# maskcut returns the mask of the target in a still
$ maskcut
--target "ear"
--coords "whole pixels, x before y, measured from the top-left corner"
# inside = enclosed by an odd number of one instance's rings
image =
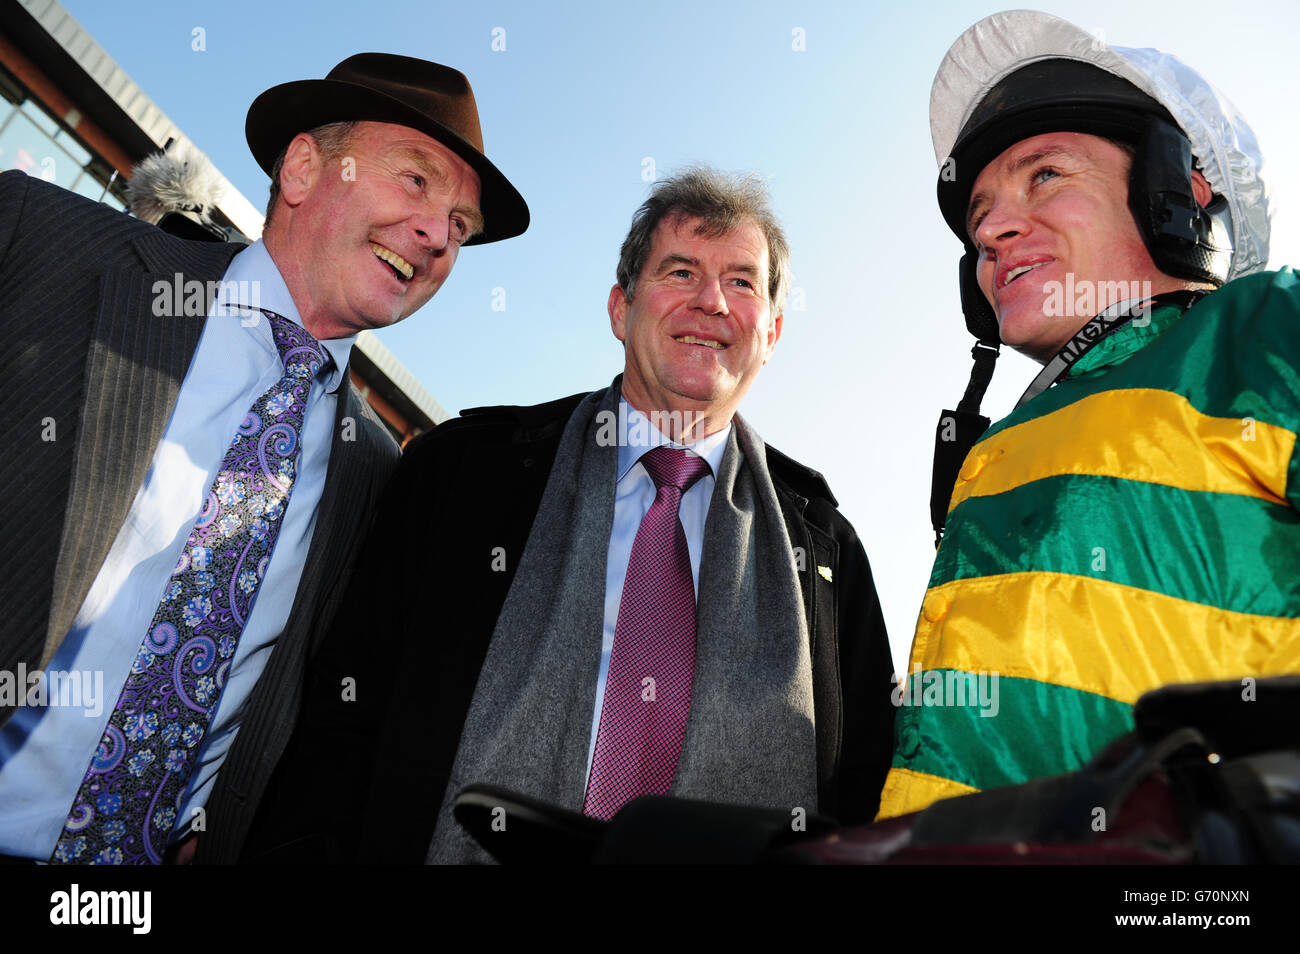
[[[281,197],[289,207],[295,207],[301,204],[317,182],[323,171],[323,164],[316,141],[306,132],[297,134],[287,148],[280,174]]]
[[[621,341],[626,341],[626,316],[629,306],[628,299],[620,285],[616,283],[612,288],[608,298],[607,307],[614,336]]]
[[[773,320],[767,336],[767,341],[766,354],[763,362],[765,365],[770,358],[781,336],[783,328],[783,313],[779,313]]]
[[[1213,197],[1213,191],[1203,174],[1198,170],[1192,170],[1191,177],[1194,196],[1200,206],[1205,207],[1209,204]]]

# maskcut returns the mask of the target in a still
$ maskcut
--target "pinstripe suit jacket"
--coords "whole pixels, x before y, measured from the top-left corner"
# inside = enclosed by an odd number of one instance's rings
[[[201,334],[212,292],[192,317],[156,317],[153,306],[155,282],[218,282],[238,247],[180,240],[134,218],[18,172],[0,173],[0,439],[0,671],[43,667],[65,637],[129,510],[171,414]],[[299,707],[305,661],[336,607],[378,492],[397,464],[398,450],[376,416],[349,384],[340,397],[337,423],[314,538],[293,608],[260,680],[244,706],[240,729],[209,797],[198,861],[234,862],[263,789],[288,739]],[[12,707],[0,708],[0,724],[12,714]]]

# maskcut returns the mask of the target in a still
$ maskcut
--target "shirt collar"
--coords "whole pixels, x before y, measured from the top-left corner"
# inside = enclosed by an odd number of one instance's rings
[[[645,415],[620,398],[618,430],[618,477],[620,481],[648,450],[660,446],[667,446],[686,449],[704,459],[715,477],[720,469],[732,423],[721,430],[689,445],[676,443],[660,432]]]
[[[214,313],[220,313],[220,305],[245,315],[250,310],[267,309],[301,326],[302,322],[297,308],[281,275],[263,241],[259,240],[235,255],[223,276],[213,307]],[[351,350],[358,336],[350,335],[345,337],[324,340],[320,342],[332,359],[332,366],[324,380],[327,392],[336,392],[344,381]]]
[[[1160,303],[1155,306],[1148,317],[1138,316],[1127,322],[1115,331],[1099,341],[1071,366],[1066,375],[1068,379],[1121,362],[1148,344],[1178,321],[1184,315],[1184,309],[1178,303]]]

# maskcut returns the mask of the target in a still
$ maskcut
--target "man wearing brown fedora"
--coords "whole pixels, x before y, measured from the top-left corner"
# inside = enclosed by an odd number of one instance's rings
[[[528,206],[484,154],[475,101],[466,77],[449,67],[401,56],[367,53],[344,60],[325,79],[282,84],[258,96],[247,115],[247,142],[273,182],[263,238],[249,248],[188,242],[16,171],[0,176],[0,306],[7,333],[2,366],[9,386],[0,400],[0,484],[11,504],[0,515],[0,570],[10,605],[0,625],[0,854],[8,860],[65,863],[156,863],[171,858],[227,863],[237,857],[259,797],[294,725],[311,633],[328,623],[331,596],[344,586],[378,490],[396,467],[398,449],[346,377],[356,332],[397,323],[425,305],[446,279],[462,246],[510,238],[528,227]]]

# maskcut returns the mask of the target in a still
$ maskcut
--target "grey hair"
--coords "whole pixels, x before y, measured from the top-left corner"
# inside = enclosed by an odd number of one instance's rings
[[[706,237],[723,236],[751,219],[759,228],[767,243],[769,262],[768,296],[773,315],[782,313],[789,284],[789,249],[782,228],[769,207],[767,189],[761,179],[752,174],[743,177],[724,174],[705,166],[698,166],[656,183],[650,196],[634,214],[630,230],[622,245],[616,273],[618,283],[629,302],[633,298],[639,278],[649,256],[654,232],[664,219],[700,219],[696,234]]]
[[[355,133],[356,121],[341,121],[322,125],[306,131],[315,141],[323,160],[329,162],[342,157],[351,144]],[[270,174],[271,180],[269,197],[265,219],[264,228],[270,225],[280,192],[280,177],[289,143],[286,143],[274,162]]]

